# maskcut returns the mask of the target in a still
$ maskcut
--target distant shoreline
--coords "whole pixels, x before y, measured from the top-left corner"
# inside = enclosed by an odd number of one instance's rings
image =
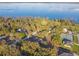
[[[79,21],[77,20],[72,19],[74,18],[60,18],[62,17],[58,18],[53,18],[47,17],[43,17],[37,16],[39,17],[35,16],[0,16],[0,17],[7,18],[17,19],[18,18],[29,18],[27,17],[36,18],[45,18],[51,20],[66,20],[64,19],[68,20],[73,21],[71,22],[78,23],[79,25]]]

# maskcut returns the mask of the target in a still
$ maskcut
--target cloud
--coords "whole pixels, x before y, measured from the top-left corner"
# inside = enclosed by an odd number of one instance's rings
[[[3,11],[8,10],[37,10],[38,12],[44,10],[48,11],[49,12],[57,11],[62,12],[68,11],[72,12],[76,11],[74,12],[78,12],[79,10],[79,4],[74,4],[76,3],[71,4],[63,3],[0,3],[0,10],[5,10]]]
[[[50,12],[55,11],[59,11],[63,12],[64,11],[68,11],[72,12],[77,11],[79,10],[79,4],[52,4],[52,5],[49,9]]]
[[[79,8],[75,8],[75,9],[72,10],[74,11],[79,11]]]

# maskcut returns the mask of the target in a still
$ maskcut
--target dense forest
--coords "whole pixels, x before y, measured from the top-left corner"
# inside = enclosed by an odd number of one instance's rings
[[[67,50],[66,49],[70,52],[69,53],[73,54],[74,52],[77,55],[79,55],[79,41],[78,41],[79,39],[77,35],[79,34],[79,24],[74,22],[74,21],[67,19],[51,19],[47,18],[35,17],[19,17],[15,18],[9,17],[0,17],[0,56],[56,56],[60,55],[59,53],[61,49]],[[63,33],[63,29],[66,29],[67,30],[66,34],[67,32],[68,34],[68,30],[72,32],[73,34],[73,41],[71,45],[72,46],[63,43],[63,41],[62,43],[63,39],[61,39],[61,34]],[[70,40],[69,42],[71,42]],[[68,46],[65,46],[66,45]],[[71,47],[68,47],[69,46]]]

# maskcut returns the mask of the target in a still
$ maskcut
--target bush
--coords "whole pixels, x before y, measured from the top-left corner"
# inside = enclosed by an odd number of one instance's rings
[[[56,50],[52,48],[46,48],[40,47],[38,43],[27,41],[22,41],[21,51],[25,53],[26,55],[37,56],[45,56],[56,55]]]
[[[72,47],[73,51],[73,52],[77,53],[79,56],[79,45],[75,44],[74,43]]]

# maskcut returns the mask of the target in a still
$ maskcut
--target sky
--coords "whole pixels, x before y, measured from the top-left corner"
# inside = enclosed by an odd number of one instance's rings
[[[69,3],[71,4],[67,3],[0,3],[0,10],[8,10],[8,9],[12,10],[16,10],[17,8],[21,9],[24,8],[29,10],[30,9],[34,9],[35,8],[37,10],[41,10],[45,9],[49,11],[71,11],[75,12],[73,11],[78,12],[79,10],[79,4],[77,3],[78,4],[74,3]]]
[[[0,3],[0,16],[38,16],[43,17],[56,18],[75,18],[73,19],[78,20],[79,18],[79,4],[77,3]]]
[[[29,10],[30,9],[34,9],[35,7],[36,10],[40,10],[47,9],[49,11],[73,11],[74,13],[74,11],[78,12],[79,10],[79,4],[77,3],[78,4],[74,3],[72,4],[73,3],[68,4],[70,3],[0,3],[0,10],[6,10],[11,9],[8,11],[12,10],[16,10],[17,8],[21,9],[24,8]]]

